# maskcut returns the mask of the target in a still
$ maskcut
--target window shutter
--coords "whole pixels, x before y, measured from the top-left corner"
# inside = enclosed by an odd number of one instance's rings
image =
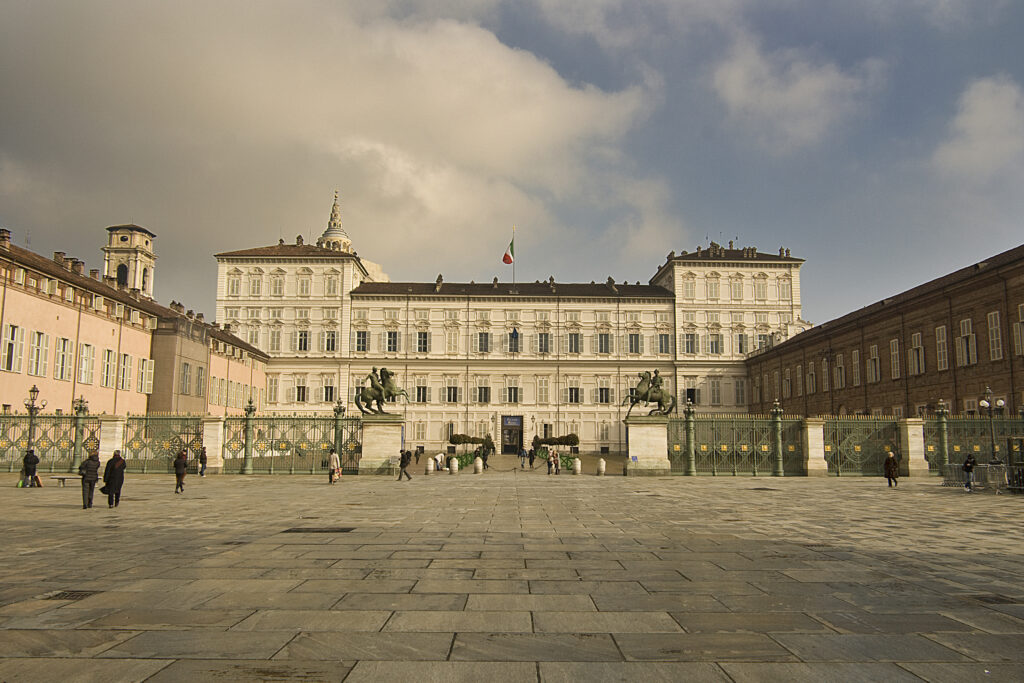
[[[322,386],[316,386],[316,397],[315,401],[318,403],[322,403],[324,400],[323,395],[324,397],[324,391]]]
[[[475,353],[479,352],[479,339],[480,333],[473,333],[469,336],[471,336],[471,352]]]
[[[426,388],[426,402],[430,403],[431,399],[432,389],[429,385]]]
[[[456,402],[458,403],[462,403],[463,401],[463,389],[461,386],[457,388],[457,393]]]
[[[519,390],[519,402],[521,403],[525,403],[526,399],[525,386],[520,386],[518,392]]]
[[[320,352],[324,352],[326,348],[325,335],[324,331],[320,331],[317,333],[318,341],[318,349]]]
[[[595,404],[599,403],[598,402],[598,391],[600,391],[596,388],[592,388],[591,391],[591,402]]]
[[[562,391],[562,403],[567,404],[569,400],[569,391],[567,386],[563,386]]]
[[[644,355],[644,335],[639,333],[639,353]],[[654,344],[653,339],[650,344],[651,348],[654,348]]]
[[[479,402],[479,389],[476,385],[471,388],[471,402],[475,403]]]
[[[613,388],[609,388],[609,399],[610,403],[614,405],[615,403],[615,389]]]
[[[21,372],[24,346],[24,337],[25,329],[19,327],[17,331],[17,336],[15,348],[14,369],[13,367],[14,372]]]
[[[968,337],[969,363],[973,365],[977,363],[977,350],[976,337],[974,333],[971,333]]]
[[[287,402],[291,403],[295,401],[295,387],[288,387],[287,392]]]
[[[561,354],[567,354],[569,350],[569,333],[566,333],[561,336],[560,340],[556,340],[561,346]]]
[[[2,349],[0,349],[0,367],[7,368],[8,366],[8,346],[7,341],[9,338],[11,325],[3,325],[3,330]]]
[[[596,342],[595,335],[591,334],[592,335],[588,335],[588,349],[591,354],[596,354],[597,352]]]
[[[535,334],[530,336],[530,344],[529,349],[531,353],[535,355],[539,353],[539,341],[538,343],[539,335]]]
[[[1024,331],[1021,330],[1024,328],[1024,323],[1020,322],[1013,323],[1014,335],[1014,341],[1015,355],[1024,355]]]
[[[47,375],[48,369],[48,361],[49,353],[48,355],[49,343],[49,335],[44,334],[42,338],[42,343],[40,351],[40,370],[39,374],[44,377]]]

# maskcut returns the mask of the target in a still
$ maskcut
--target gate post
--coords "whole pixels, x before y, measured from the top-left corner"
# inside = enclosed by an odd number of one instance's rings
[[[223,454],[224,446],[224,417],[201,417],[201,426],[203,438],[203,446],[207,451],[207,471],[214,474],[223,472],[224,462]]]
[[[343,424],[344,415],[346,409],[340,398],[333,407],[334,417],[334,448],[335,452],[339,457],[339,461],[342,456],[343,450],[343,439],[344,435]]]
[[[245,426],[244,449],[244,457],[242,470],[241,474],[248,475],[253,474],[252,456],[254,437],[254,425],[253,420],[256,409],[251,396],[245,408]]]
[[[906,418],[899,421],[898,425],[901,453],[904,457],[906,465],[901,464],[901,475],[914,476],[927,476],[929,473],[927,460],[925,456],[924,441],[923,418]]]
[[[828,476],[828,464],[825,458],[824,428],[825,422],[822,418],[804,418],[804,427],[803,455],[805,463],[805,471],[808,476]]]
[[[687,464],[685,474],[687,476],[696,476],[695,434],[694,417],[694,409],[692,403],[688,400],[684,409]]]
[[[774,465],[773,476],[780,477],[784,476],[782,433],[782,418],[783,410],[776,399],[770,412],[772,420],[773,432],[773,443],[775,454],[775,461]]]
[[[79,467],[83,460],[84,436],[84,421],[88,411],[88,406],[86,400],[81,397],[73,401],[74,417],[74,442],[72,463],[69,472],[77,472]]]
[[[938,417],[939,443],[939,463],[942,476],[945,476],[949,463],[948,436],[948,425],[947,420],[948,414],[948,410],[944,402],[939,402],[936,412]]]
[[[100,417],[100,438],[99,453],[101,462],[103,462],[111,457],[114,451],[122,448],[124,444],[125,434],[126,418],[122,416],[106,416]]]

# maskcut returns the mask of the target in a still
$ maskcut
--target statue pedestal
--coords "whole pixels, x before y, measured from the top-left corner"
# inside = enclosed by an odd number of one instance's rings
[[[662,476],[671,474],[671,464],[668,457],[667,430],[668,417],[659,415],[653,416],[632,416],[624,420],[628,429],[628,460],[626,468],[626,476]]]
[[[384,414],[362,416],[362,451],[359,462],[358,474],[394,474],[396,469],[402,446],[402,432],[405,420],[402,415]]]

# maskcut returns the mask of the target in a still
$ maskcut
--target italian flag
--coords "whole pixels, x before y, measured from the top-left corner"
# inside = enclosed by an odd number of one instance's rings
[[[504,264],[512,264],[514,261],[514,237],[513,237],[504,254],[502,260]]]

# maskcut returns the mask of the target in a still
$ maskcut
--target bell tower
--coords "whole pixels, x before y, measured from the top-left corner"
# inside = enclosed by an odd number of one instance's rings
[[[155,264],[155,234],[141,226],[130,224],[107,227],[108,243],[101,249],[104,253],[104,273],[106,277],[115,278],[118,285],[139,290],[146,297],[153,298],[153,291]]]

